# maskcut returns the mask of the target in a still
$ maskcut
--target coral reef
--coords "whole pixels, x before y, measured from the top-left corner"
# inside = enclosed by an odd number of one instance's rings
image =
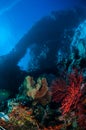
[[[55,79],[49,87],[48,82],[46,78],[42,76],[37,79],[36,81],[30,76],[25,77],[25,79],[21,86],[19,90],[19,93],[15,98],[8,100],[7,106],[7,110],[5,113],[9,118],[9,120],[7,121],[2,118],[0,120],[0,126],[8,130],[50,130],[48,129],[53,130],[74,130],[85,130],[86,128],[86,85],[85,80],[81,72],[76,70],[77,69],[73,69],[71,74],[65,74],[65,76]]]
[[[38,127],[35,119],[33,119],[35,118],[31,116],[32,112],[31,108],[30,110],[29,110],[25,108],[24,108],[21,106],[17,106],[13,108],[13,109],[8,115],[10,119],[10,121],[6,122],[5,122],[2,120],[0,120],[0,125],[4,127],[5,129],[10,130],[20,130],[18,129],[25,130],[23,129],[27,130],[29,129],[30,130],[38,130]]]

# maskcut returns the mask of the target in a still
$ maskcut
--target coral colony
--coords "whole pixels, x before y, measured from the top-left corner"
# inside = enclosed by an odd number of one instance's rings
[[[25,130],[52,130],[71,129],[86,129],[86,95],[85,97],[86,90],[86,86],[83,78],[82,73],[80,73],[76,70],[72,70],[74,71],[66,76],[66,79],[57,79],[53,81],[51,86],[48,86],[48,83],[46,78],[44,77],[39,77],[36,82],[31,76],[29,76],[25,77],[25,79],[21,86],[19,90],[19,94],[17,95],[15,99],[12,99],[8,100],[8,105],[7,103],[8,111],[4,113],[0,113],[0,117],[1,117],[0,121],[0,125],[2,130],[20,130],[18,129]]]

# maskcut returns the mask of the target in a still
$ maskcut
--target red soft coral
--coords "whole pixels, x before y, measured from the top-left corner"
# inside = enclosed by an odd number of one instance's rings
[[[81,74],[76,71],[73,72],[69,75],[67,79],[67,83],[64,81],[60,82],[62,81],[60,79],[58,83],[57,80],[52,87],[52,97],[53,101],[58,102],[62,103],[61,104],[61,105],[60,109],[62,113],[62,117],[67,117],[68,114],[70,116],[72,112],[75,113],[74,115],[77,120],[77,123],[80,129],[86,129],[86,119],[85,121],[86,117],[86,83],[83,83],[83,78]]]
[[[67,90],[66,86],[66,82],[63,80],[59,79],[59,80],[54,81],[51,88],[52,88],[52,101],[58,103],[56,102],[61,102],[61,99],[62,101],[65,96]]]
[[[76,109],[78,103],[82,94],[81,91],[81,84],[83,80],[81,73],[79,76],[77,73],[78,72],[70,74],[69,79],[69,85],[67,90],[67,94],[63,101],[62,102],[62,108],[61,106],[62,114],[68,113],[70,110]]]
[[[62,101],[61,105],[63,106],[61,106],[62,114],[63,114],[67,113],[71,110],[75,109],[79,100],[81,96],[81,84],[83,80],[82,76],[80,73],[79,75],[77,71],[75,71],[69,75],[68,79],[69,85],[67,85],[67,83],[63,80],[59,80],[54,83],[52,89],[52,100],[56,102],[60,102]]]

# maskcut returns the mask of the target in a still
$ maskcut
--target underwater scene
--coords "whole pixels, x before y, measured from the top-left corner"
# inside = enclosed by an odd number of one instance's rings
[[[86,130],[86,0],[0,0],[0,130]]]

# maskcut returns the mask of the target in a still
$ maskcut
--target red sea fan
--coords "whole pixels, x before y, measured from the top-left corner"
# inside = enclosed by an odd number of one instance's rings
[[[69,84],[68,86],[66,82],[67,81],[62,80],[58,80],[53,83],[52,88],[52,101],[57,102],[61,102],[61,106],[62,104],[61,108],[62,114],[65,114],[69,112],[70,110],[75,109],[78,103],[81,96],[81,84],[83,80],[82,76],[80,73],[79,75],[77,71],[74,71],[74,72],[70,74],[67,80]]]
[[[69,85],[67,89],[67,96],[63,99],[62,104],[61,111],[62,109],[62,114],[65,114],[73,110],[74,109],[76,109],[77,105],[80,100],[81,94],[82,96],[81,89],[81,84],[83,80],[81,73],[79,76],[77,72],[75,73],[70,74],[69,79]]]
[[[52,101],[57,103],[63,101],[61,100],[65,97],[67,90],[66,82],[63,80],[59,79],[59,80],[54,81],[51,88],[52,90]]]
[[[86,128],[86,119],[85,121],[86,117],[86,83],[83,83],[83,78],[81,74],[76,71],[75,71],[73,72],[69,75],[67,79],[67,84],[65,81],[61,80],[59,80],[55,82],[54,83],[52,87],[52,100],[55,102],[60,102],[61,104],[60,110],[61,110],[63,118],[64,117],[68,117],[66,116],[71,115],[72,112],[76,114],[74,116],[76,117],[78,126],[79,128],[85,130]],[[65,119],[66,121],[66,118]]]

